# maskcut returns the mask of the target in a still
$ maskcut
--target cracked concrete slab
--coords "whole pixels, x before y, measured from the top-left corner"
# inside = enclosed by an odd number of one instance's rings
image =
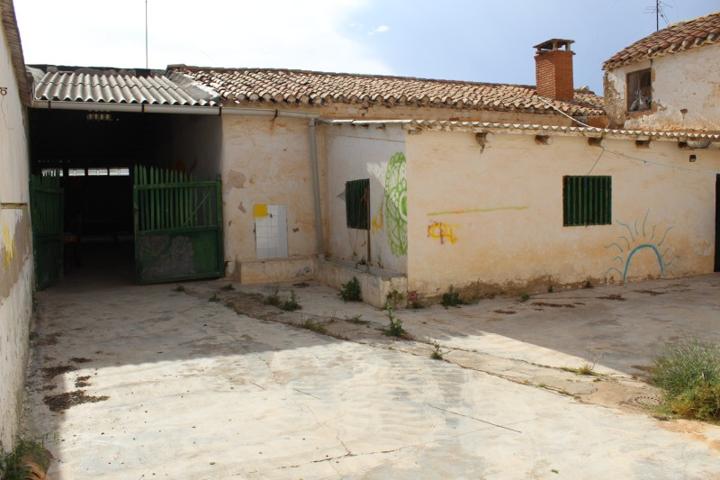
[[[186,284],[188,292],[174,292],[172,286],[114,287],[89,293],[60,288],[42,292],[29,380],[25,431],[41,437],[57,459],[49,472],[55,480],[86,479],[171,478],[175,479],[396,478],[585,478],[720,479],[720,428],[695,422],[659,421],[643,413],[583,403],[593,385],[602,382],[620,389],[638,384],[624,365],[648,356],[642,340],[633,356],[622,353],[637,335],[610,342],[604,327],[596,325],[598,343],[590,343],[591,324],[610,314],[617,322],[653,322],[639,317],[663,311],[645,300],[669,297],[639,294],[627,321],[615,307],[603,307],[601,315],[570,309],[523,313],[517,325],[498,327],[490,312],[508,305],[521,309],[512,298],[447,311],[439,307],[398,313],[415,341],[396,341],[378,331],[387,321],[384,313],[361,304],[342,304],[332,290],[317,286],[295,289],[303,309],[292,314],[275,311],[241,295],[265,290],[222,291],[218,282]],[[580,366],[600,343],[614,346],[597,368],[611,380],[600,382],[557,368]],[[52,413],[42,400],[47,395],[75,391],[81,378],[85,394],[105,400],[80,404]],[[329,336],[282,323],[302,324],[304,317],[326,322]],[[429,356],[434,340],[442,344],[448,361],[431,360]],[[65,365],[73,366],[47,381],[42,370]],[[699,279],[698,290],[717,287],[718,277]],[[532,325],[550,335],[561,335],[560,346],[538,332],[523,332]],[[588,306],[604,302],[586,295],[601,296],[597,290],[580,292]],[[654,339],[683,328],[678,324],[653,332]],[[235,296],[247,315],[224,306]],[[573,310],[578,326],[557,313]],[[553,382],[564,384],[564,394],[553,391]],[[574,330],[577,345],[566,342]],[[213,291],[220,301],[207,301]],[[709,319],[685,327],[691,330]],[[359,314],[363,323],[349,321]]]

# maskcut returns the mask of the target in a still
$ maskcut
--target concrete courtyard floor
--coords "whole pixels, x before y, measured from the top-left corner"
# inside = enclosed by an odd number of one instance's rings
[[[98,285],[92,290],[65,285],[41,292],[28,383],[24,429],[29,436],[42,439],[55,457],[50,473],[52,479],[313,479],[320,478],[417,479],[454,478],[627,479],[720,479],[720,426],[652,416],[658,393],[642,381],[653,358],[666,342],[692,336],[720,342],[720,275],[580,290],[534,296],[524,302],[513,298],[497,298],[458,308],[434,307],[396,312],[409,335],[404,339],[393,339],[381,333],[388,321],[386,313],[363,304],[341,302],[334,290],[314,284],[278,286],[281,299],[294,290],[303,309],[288,313],[262,302],[275,286],[225,288],[227,281],[153,286]],[[595,374],[582,376],[575,369],[588,363]],[[439,347],[443,362],[429,357]]]

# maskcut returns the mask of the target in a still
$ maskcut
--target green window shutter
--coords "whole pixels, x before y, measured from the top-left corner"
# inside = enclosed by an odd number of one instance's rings
[[[346,182],[345,192],[347,227],[350,228],[367,230],[369,227],[369,206],[370,188],[369,179],[362,179]]]
[[[563,176],[563,226],[580,226],[612,224],[612,184],[610,176]]]

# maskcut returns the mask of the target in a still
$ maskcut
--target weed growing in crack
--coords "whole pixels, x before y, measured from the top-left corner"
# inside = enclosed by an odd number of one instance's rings
[[[442,295],[441,304],[446,308],[453,307],[457,307],[463,304],[463,302],[460,297],[459,293],[454,289],[451,284],[448,291]]]
[[[386,299],[386,304],[385,302],[386,307],[390,306],[389,307],[394,309],[401,305],[405,295],[394,289],[388,293]]]
[[[530,299],[530,295],[527,293],[525,292],[521,294],[519,299],[521,302],[525,302],[529,300]]]
[[[594,364],[592,365],[588,363],[584,364],[575,370],[580,375],[584,375],[588,376],[595,375],[595,371],[594,370],[595,366]]]
[[[310,319],[306,319],[300,326],[305,329],[321,334],[327,334],[326,326],[320,323],[314,321]]]
[[[385,331],[386,335],[396,337],[401,337],[405,335],[405,331],[403,327],[402,320],[395,316],[392,308],[387,308],[387,313],[389,321],[389,326]]]
[[[0,453],[0,478],[7,480],[25,480],[31,478],[44,478],[44,472],[50,464],[51,456],[47,450],[38,442],[26,440],[20,440],[13,451],[5,453]]]
[[[271,295],[269,295],[264,298],[263,303],[267,305],[275,306],[279,306],[280,304],[279,291],[276,287]]]
[[[369,322],[361,319],[361,315],[357,315],[355,316],[346,318],[346,321],[358,325],[365,325],[369,324]]]
[[[348,302],[352,301],[357,302],[362,301],[362,296],[361,287],[359,281],[355,276],[349,281],[341,285],[341,288],[339,294],[343,301]]]
[[[439,343],[435,342],[433,345],[434,348],[431,354],[431,358],[435,360],[443,360],[444,358]]]
[[[294,291],[291,290],[289,299],[281,303],[279,306],[282,310],[287,311],[294,311],[298,310],[302,308],[298,302]]]

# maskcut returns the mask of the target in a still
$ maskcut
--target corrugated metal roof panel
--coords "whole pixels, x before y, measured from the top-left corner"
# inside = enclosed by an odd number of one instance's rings
[[[35,84],[34,100],[104,103],[194,106],[217,106],[217,95],[210,91],[178,84],[160,72],[146,71],[141,73],[110,70],[88,71],[92,69],[58,70],[52,67],[46,67],[46,71]]]

